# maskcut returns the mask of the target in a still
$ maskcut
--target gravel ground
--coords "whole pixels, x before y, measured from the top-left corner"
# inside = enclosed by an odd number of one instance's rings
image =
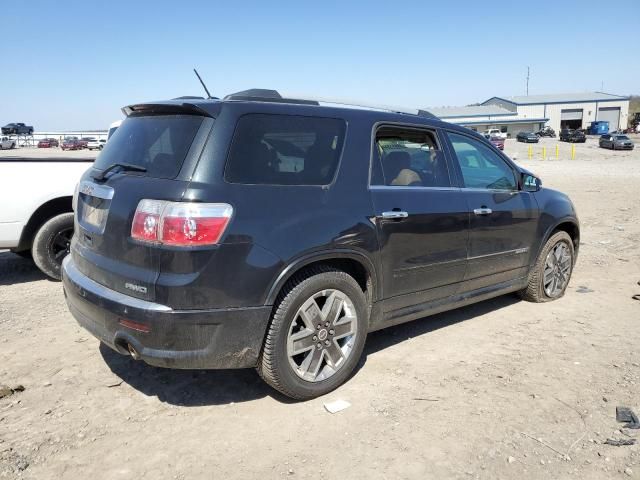
[[[527,146],[509,139],[505,152],[542,177],[545,186],[566,191],[575,202],[581,219],[582,239],[577,267],[565,298],[548,304],[529,304],[507,296],[371,334],[359,369],[347,384],[323,398],[293,404],[266,387],[253,371],[172,371],[149,367],[106,349],[77,325],[66,309],[60,284],[44,279],[31,263],[5,251],[0,257],[0,384],[26,388],[0,400],[0,478],[52,479],[105,478],[325,478],[330,479],[501,478],[640,478],[640,445],[615,447],[604,444],[606,438],[640,438],[640,430],[626,430],[615,420],[615,406],[626,405],[640,413],[640,303],[630,298],[640,292],[640,219],[639,210],[640,152],[611,152],[599,149],[593,138],[576,148],[576,160],[568,160],[569,145],[561,144],[560,160],[527,159]],[[351,407],[333,415],[324,410],[322,403],[338,399],[350,401]],[[555,148],[556,140],[545,139],[533,149]]]

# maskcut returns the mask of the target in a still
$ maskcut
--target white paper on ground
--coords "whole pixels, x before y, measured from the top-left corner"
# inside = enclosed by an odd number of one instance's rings
[[[346,409],[350,407],[351,405],[350,403],[344,400],[336,400],[336,401],[324,403],[324,407],[328,412],[333,414]]]

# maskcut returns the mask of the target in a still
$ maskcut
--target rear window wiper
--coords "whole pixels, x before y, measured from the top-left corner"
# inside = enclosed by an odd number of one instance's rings
[[[132,164],[124,163],[114,163],[109,166],[99,173],[94,176],[92,175],[93,178],[98,181],[103,181],[108,173],[117,169],[121,171],[128,171],[145,172],[148,170],[144,167]]]

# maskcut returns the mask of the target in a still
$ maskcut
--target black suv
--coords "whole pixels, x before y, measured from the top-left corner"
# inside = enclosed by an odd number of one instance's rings
[[[483,137],[465,128],[440,121],[424,111],[404,112],[324,105],[313,101],[281,98],[275,91],[249,91],[217,100],[182,99],[124,107],[126,118],[79,184],[74,200],[76,224],[70,252],[63,264],[63,284],[69,308],[80,324],[113,349],[153,365],[174,368],[256,368],[266,382],[289,397],[304,399],[327,393],[349,378],[360,358],[368,332],[512,292],[539,303],[563,296],[574,266],[579,244],[579,224],[573,204],[565,194],[542,188],[539,179],[512,162]]]
[[[32,126],[28,126],[23,123],[10,123],[0,128],[2,134],[8,135],[12,134],[16,134],[21,135],[19,134],[29,135],[33,134],[34,130]]]
[[[586,138],[585,134],[582,130],[564,129],[560,131],[559,140],[563,141],[575,143],[586,143]]]

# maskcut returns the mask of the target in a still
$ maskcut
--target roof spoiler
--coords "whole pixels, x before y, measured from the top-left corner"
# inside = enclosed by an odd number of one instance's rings
[[[124,107],[121,110],[125,116],[129,117],[129,116],[137,114],[151,115],[174,114],[196,115],[201,116],[212,117],[212,115],[204,109],[192,103],[149,103],[132,105]]]

